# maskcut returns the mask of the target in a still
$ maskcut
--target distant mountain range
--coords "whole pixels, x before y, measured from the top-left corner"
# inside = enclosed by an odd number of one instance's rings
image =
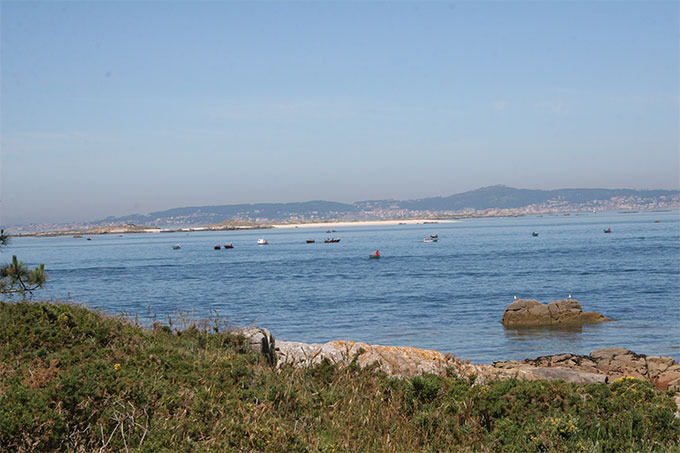
[[[478,189],[445,197],[436,197],[402,201],[398,200],[373,200],[356,202],[351,204],[326,201],[314,201],[290,203],[271,203],[184,207],[149,213],[107,218],[96,221],[92,225],[113,225],[128,224],[158,226],[192,226],[214,224],[230,221],[244,221],[261,223],[342,220],[359,220],[389,218],[461,216],[476,215],[515,215],[574,210],[642,210],[675,208],[680,207],[680,190],[588,189],[529,190],[498,185]]]
[[[606,201],[618,198],[624,198],[635,197],[650,200],[678,196],[680,191],[656,190],[608,189],[567,189],[545,190],[520,189],[499,185],[482,188],[446,197],[435,197],[409,201],[399,202],[400,206],[405,209],[444,211],[458,211],[470,208],[477,210],[496,209],[515,209],[555,201],[560,201],[572,204],[585,204],[598,201]]]

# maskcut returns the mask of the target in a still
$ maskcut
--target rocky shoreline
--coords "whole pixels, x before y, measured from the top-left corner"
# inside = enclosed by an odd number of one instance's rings
[[[673,391],[679,408],[676,417],[680,418],[680,364],[670,357],[649,356],[618,347],[611,347],[597,350],[585,355],[567,353],[540,357],[521,361],[498,361],[491,364],[473,364],[469,361],[436,351],[403,346],[387,346],[348,341],[333,341],[321,344],[313,344],[278,340],[266,329],[258,327],[248,327],[232,332],[246,338],[255,352],[262,354],[269,362],[279,367],[290,366],[301,368],[315,365],[325,360],[337,365],[344,366],[355,363],[362,367],[373,366],[391,376],[408,378],[427,373],[440,375],[453,374],[469,379],[479,386],[491,380],[521,379],[526,380],[561,380],[577,384],[608,383],[624,378],[634,378],[650,381],[657,389]]]
[[[255,351],[264,355],[269,362],[278,366],[309,367],[326,360],[341,365],[356,363],[360,366],[375,366],[389,375],[407,378],[426,373],[441,374],[453,372],[462,377],[473,378],[477,384],[493,379],[561,379],[568,382],[584,384],[593,383],[606,383],[619,378],[628,377],[647,380],[661,390],[670,390],[680,394],[680,364],[670,357],[648,356],[622,348],[612,347],[596,350],[587,355],[566,353],[516,361],[497,361],[490,365],[476,364],[436,351],[403,346],[387,346],[348,341],[333,341],[322,344],[311,344],[299,342],[275,340],[273,335],[266,329],[258,327],[248,327],[232,332],[246,337]],[[523,326],[552,326],[614,321],[599,313],[583,311],[579,302],[571,297],[545,305],[535,300],[516,300],[507,307],[501,321],[506,327]]]

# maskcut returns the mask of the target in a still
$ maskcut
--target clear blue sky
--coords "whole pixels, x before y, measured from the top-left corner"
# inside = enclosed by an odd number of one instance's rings
[[[677,189],[680,185],[679,140],[679,2],[292,2],[1,2],[1,225],[88,220],[193,205],[324,200],[349,202],[367,199],[408,199],[452,194],[494,184],[543,189],[582,187]]]

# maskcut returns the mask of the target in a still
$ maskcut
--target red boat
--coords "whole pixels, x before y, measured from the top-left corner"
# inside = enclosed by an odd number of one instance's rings
[[[229,249],[233,248],[233,244],[231,243],[226,244],[224,245],[224,249]]]
[[[217,244],[219,245],[215,245],[214,248],[214,250],[219,250],[221,249],[221,245]]]

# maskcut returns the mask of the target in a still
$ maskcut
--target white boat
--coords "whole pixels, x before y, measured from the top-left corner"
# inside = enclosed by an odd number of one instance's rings
[[[176,244],[172,246],[172,249],[175,250],[181,249],[181,244]]]
[[[268,243],[268,241],[262,238],[260,238],[259,240],[258,238],[257,244],[260,245],[267,245]]]

